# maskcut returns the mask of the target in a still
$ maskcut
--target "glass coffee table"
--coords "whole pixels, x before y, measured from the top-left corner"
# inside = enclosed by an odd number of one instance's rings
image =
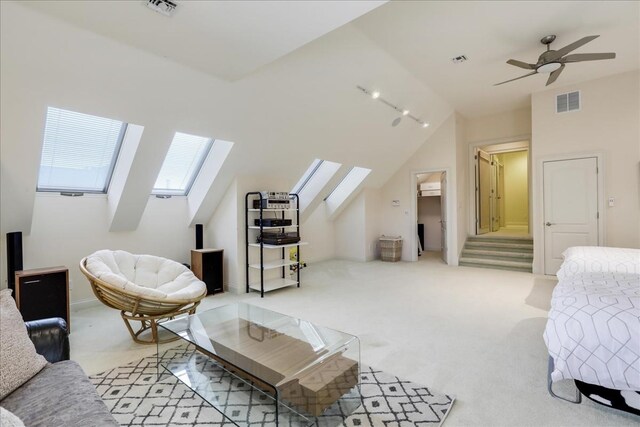
[[[158,344],[158,378],[168,371],[221,413],[229,421],[238,426],[264,425],[303,426],[312,425],[327,426],[338,425],[361,405],[360,384],[360,345],[357,337],[245,303],[237,303],[161,323],[159,331],[175,334],[178,340],[168,344]]]

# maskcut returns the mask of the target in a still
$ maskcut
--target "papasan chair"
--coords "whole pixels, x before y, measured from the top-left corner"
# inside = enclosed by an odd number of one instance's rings
[[[107,306],[120,310],[122,318],[135,342],[145,344],[173,341],[177,336],[159,340],[157,325],[159,321],[187,313],[192,315],[207,291],[205,283],[197,279],[187,267],[175,261],[151,255],[136,255],[120,250],[100,250],[82,259],[80,263],[80,270],[88,279],[97,298]],[[136,331],[132,328],[131,321],[141,322],[141,327]],[[152,334],[140,335],[150,329]]]

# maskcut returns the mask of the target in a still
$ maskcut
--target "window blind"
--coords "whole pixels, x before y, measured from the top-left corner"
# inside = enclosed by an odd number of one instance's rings
[[[175,135],[160,171],[153,189],[153,194],[164,195],[184,195],[188,194],[189,190],[201,168],[208,153],[213,143],[212,139],[177,132]]]
[[[127,125],[120,121],[49,107],[47,113],[42,154],[37,187],[37,191],[55,191],[106,192],[124,134]]]

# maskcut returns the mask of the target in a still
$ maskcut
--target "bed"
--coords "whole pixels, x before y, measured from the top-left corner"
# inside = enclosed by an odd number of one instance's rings
[[[544,338],[549,354],[549,392],[555,397],[579,403],[582,395],[604,405],[640,415],[640,250],[636,249],[597,247],[571,247],[563,253],[564,261],[557,275],[559,281],[553,292]],[[575,401],[555,395],[552,384],[562,380],[574,380],[577,388]]]

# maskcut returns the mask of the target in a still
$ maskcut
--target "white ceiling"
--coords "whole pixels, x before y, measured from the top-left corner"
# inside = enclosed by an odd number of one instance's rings
[[[568,65],[554,86],[562,86],[640,68],[640,2],[588,1],[485,1],[429,1],[423,2],[395,1],[387,3],[383,1],[179,1],[174,17],[168,18],[146,8],[143,1],[36,1],[22,3],[87,29],[227,80],[237,80],[349,22],[422,82],[444,98],[465,117],[476,117],[529,106],[530,94],[545,89],[546,75],[534,76],[496,87],[492,84],[523,75],[528,72],[504,63],[511,58],[533,63],[545,48],[538,40],[549,33],[558,35],[553,47],[557,49],[584,36],[598,34],[602,36],[575,52],[617,52],[617,59]],[[470,60],[456,66],[450,59],[464,53]]]
[[[588,1],[514,1],[400,2],[389,3],[356,20],[353,24],[385,50],[418,78],[446,99],[458,111],[466,117],[477,117],[530,105],[530,94],[545,89],[547,75],[537,75],[496,87],[492,84],[527,74],[527,71],[504,63],[511,58],[534,63],[545,48],[539,41],[544,35],[553,34],[558,36],[552,47],[556,50],[585,36],[600,35],[597,39],[578,49],[574,53],[605,52],[617,52],[617,59],[568,64],[553,88],[640,68],[640,2]],[[463,54],[470,59],[461,65],[452,63],[451,58]]]
[[[172,17],[167,17],[146,7],[146,2],[141,0],[117,1],[110,0],[80,1],[22,1],[20,2],[97,33],[200,70],[226,80],[236,80],[383,4],[387,1],[342,1],[336,2],[312,1],[176,1],[177,7]]]

